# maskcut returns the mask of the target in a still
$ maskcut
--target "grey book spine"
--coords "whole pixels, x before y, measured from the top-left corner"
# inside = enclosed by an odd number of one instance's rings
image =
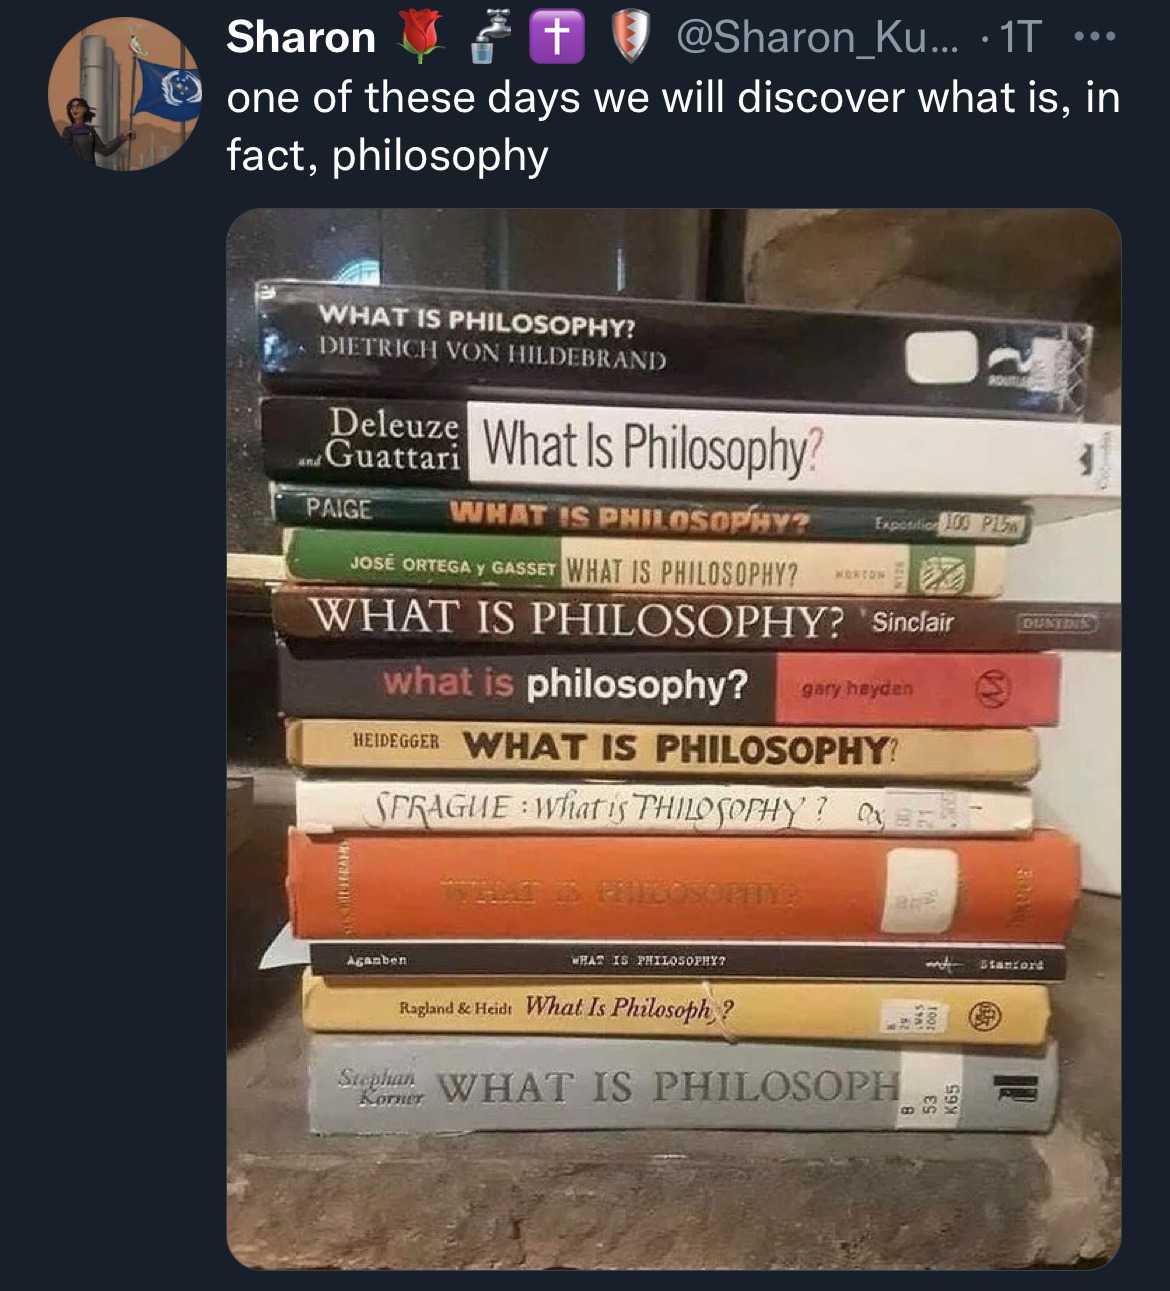
[[[1057,1049],[1053,1041],[1044,1050],[943,1050],[893,1047],[602,1038],[316,1034],[309,1038],[309,1127],[314,1134],[395,1134],[489,1130],[648,1129],[903,1130],[1044,1132],[1054,1120],[1058,1085]]]

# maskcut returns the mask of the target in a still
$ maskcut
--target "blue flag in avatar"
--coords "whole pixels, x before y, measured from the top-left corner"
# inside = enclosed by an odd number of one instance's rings
[[[147,113],[172,121],[188,121],[200,114],[202,94],[201,76],[198,70],[174,68],[137,59],[142,78],[142,90],[133,114]]]

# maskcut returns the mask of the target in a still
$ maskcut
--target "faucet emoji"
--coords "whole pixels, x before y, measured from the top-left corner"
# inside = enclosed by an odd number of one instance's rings
[[[479,42],[488,39],[494,40],[512,35],[508,20],[510,13],[510,9],[502,9],[488,9],[487,13],[490,20],[490,25],[480,31],[477,38]]]
[[[508,21],[510,9],[505,8],[487,9],[489,25],[481,30],[472,46],[472,62],[478,64],[492,63],[493,41],[512,35]]]

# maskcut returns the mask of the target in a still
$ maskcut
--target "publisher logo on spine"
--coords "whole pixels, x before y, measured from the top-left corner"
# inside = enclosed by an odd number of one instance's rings
[[[1028,613],[1018,615],[1016,621],[1016,630],[1021,634],[1042,634],[1059,633],[1089,635],[1095,634],[1099,630],[1100,624],[1099,617],[1094,613]]]
[[[1035,337],[1029,345],[1005,344],[992,349],[987,357],[988,385],[993,387],[1022,389],[1030,393],[1052,394],[1062,391],[1068,383],[1070,350],[1068,342],[1056,337]]]
[[[980,1032],[988,1032],[997,1028],[1002,1020],[1002,1009],[993,1001],[985,1000],[977,1003],[969,1010],[968,1021],[974,1030]]]
[[[926,547],[912,547],[910,588],[912,592],[918,592],[924,595],[953,596],[961,595],[970,583],[972,556],[962,553],[953,553]]]
[[[993,1086],[997,1093],[997,1101],[1007,1100],[1021,1102],[1034,1103],[1038,1101],[1039,1091],[1039,1076],[1024,1074],[995,1074],[993,1078]]]
[[[1009,701],[1012,691],[1011,678],[1001,669],[991,669],[982,673],[978,678],[976,684],[976,696],[980,704],[989,709],[997,709],[1002,707]]]

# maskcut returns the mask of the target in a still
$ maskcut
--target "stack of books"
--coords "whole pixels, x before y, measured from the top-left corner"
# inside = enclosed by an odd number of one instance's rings
[[[389,1133],[489,1128],[716,1127],[1042,1130],[1052,1122],[1058,1089],[1047,985],[1065,976],[1065,941],[1080,891],[1076,841],[1036,824],[1026,783],[1038,769],[1036,728],[1059,721],[1060,650],[1119,648],[1119,606],[998,602],[1009,548],[1029,537],[1033,497],[1073,507],[1120,496],[1120,428],[1081,422],[1091,332],[1084,325],[826,313],[560,296],[265,281],[258,286],[264,454],[289,577],[273,594],[289,761],[303,769],[288,856],[289,931],[267,962],[303,962],[311,1129],[323,1133]]]

